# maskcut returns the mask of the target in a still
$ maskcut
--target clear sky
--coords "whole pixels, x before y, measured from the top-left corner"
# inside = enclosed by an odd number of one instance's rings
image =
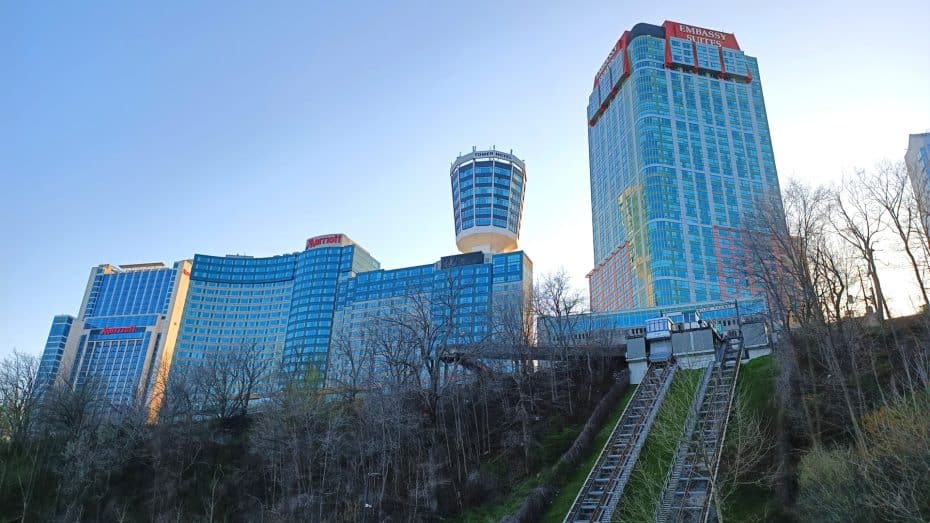
[[[0,357],[14,348],[39,355],[54,313],[76,314],[92,265],[184,260],[195,253],[269,255],[301,250],[305,237],[343,231],[375,255],[386,269],[426,263],[456,252],[448,177],[449,162],[475,145],[513,151],[527,162],[528,182],[521,245],[534,261],[537,275],[564,266],[584,289],[592,255],[585,110],[594,74],[621,33],[640,21],[658,24],[667,19],[734,33],[746,53],[758,57],[780,178],[832,181],[855,167],[903,157],[908,134],[930,129],[930,4],[926,0],[867,2],[756,2],[735,2],[390,2],[153,2],[131,7],[124,2],[2,2],[0,10]]]

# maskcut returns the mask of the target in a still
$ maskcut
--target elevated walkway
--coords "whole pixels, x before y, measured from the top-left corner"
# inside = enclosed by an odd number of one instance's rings
[[[707,366],[685,424],[685,428],[664,486],[655,518],[656,523],[684,522],[703,523],[717,520],[717,512],[714,502],[717,474],[724,439],[743,353],[743,339],[735,335],[726,339],[715,360]]]
[[[673,363],[651,364],[636,391],[621,415],[608,440],[564,520],[567,523],[609,522],[626,485],[677,368]]]

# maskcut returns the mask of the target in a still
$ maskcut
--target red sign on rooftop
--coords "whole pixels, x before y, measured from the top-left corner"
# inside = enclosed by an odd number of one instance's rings
[[[694,42],[737,50],[741,50],[733,34],[670,21],[666,21],[662,24],[665,31],[666,38],[674,37],[689,40]]]
[[[135,333],[138,327],[134,326],[129,326],[127,327],[106,327],[102,329],[99,334],[103,335],[122,334]]]
[[[330,235],[326,235],[314,237],[307,240],[305,249],[309,249],[325,245],[341,245],[343,238],[343,234],[332,234]]]

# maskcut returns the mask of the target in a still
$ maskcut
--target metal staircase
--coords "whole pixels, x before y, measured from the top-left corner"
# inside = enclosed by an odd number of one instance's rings
[[[621,415],[608,440],[564,520],[566,523],[609,522],[626,485],[630,475],[677,368],[676,364],[652,364],[647,370],[640,384]]]
[[[704,374],[693,403],[660,499],[655,518],[656,523],[684,522],[692,523],[716,521],[717,515],[714,499],[716,477],[742,357],[742,337],[736,336],[726,339],[714,362],[709,364]]]

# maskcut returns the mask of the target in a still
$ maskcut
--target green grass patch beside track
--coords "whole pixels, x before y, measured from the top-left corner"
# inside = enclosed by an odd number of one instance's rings
[[[742,365],[737,386],[738,401],[742,401],[746,412],[768,426],[769,433],[773,432],[773,425],[777,411],[774,396],[774,379],[777,372],[776,363],[773,355],[766,355],[752,360]],[[745,484],[740,486],[727,499],[722,508],[723,520],[736,522],[753,521],[764,521],[777,511],[772,489],[753,484]],[[729,433],[739,428],[733,426],[734,420],[731,413]]]
[[[544,516],[542,521],[556,523],[563,521],[574,500],[607,441],[622,413],[636,389],[636,385],[631,385],[615,410],[608,419],[595,438],[589,455],[584,461],[565,482]]]
[[[659,498],[691,405],[704,370],[679,369],[676,373],[637,461],[614,516],[613,521],[636,523],[652,521]]]
[[[553,478],[552,470],[562,453],[552,453],[552,461],[549,466],[535,475],[518,483],[504,499],[467,510],[451,520],[460,523],[496,523],[502,518],[518,510],[527,496],[532,490],[546,482],[565,485],[555,499],[553,505],[546,514],[544,521],[562,521],[577,493],[625,407],[630,400],[636,388],[635,384],[631,385],[619,402],[617,408],[605,422],[592,444],[592,449],[589,457],[565,483],[559,478]],[[569,446],[582,429],[583,425],[564,428],[547,439],[553,446],[557,445],[564,450]]]

